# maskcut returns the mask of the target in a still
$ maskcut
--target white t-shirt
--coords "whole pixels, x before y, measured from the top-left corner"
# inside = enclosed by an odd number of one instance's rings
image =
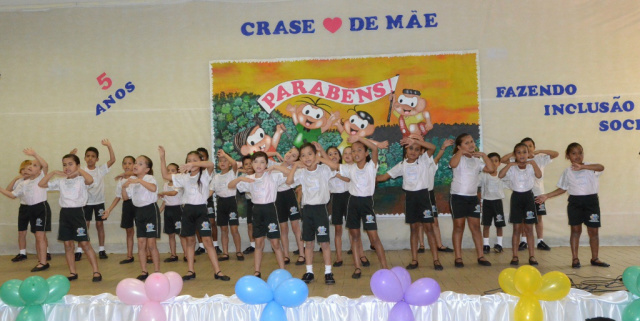
[[[122,178],[116,183],[115,196],[117,198],[122,198],[122,186],[127,180],[127,178]],[[132,188],[130,184],[126,189],[126,194],[127,192],[128,199],[131,199],[132,193]]]
[[[483,171],[485,165],[480,158],[462,156],[457,167],[453,168],[453,180],[452,180],[450,193],[453,194],[467,196],[477,196],[477,191],[479,180],[479,173]]]
[[[85,179],[79,174],[76,178],[58,179],[48,182],[48,190],[59,190],[60,194],[59,203],[62,208],[76,208],[83,207],[86,205],[88,197],[88,190],[91,186],[85,184]]]
[[[437,171],[439,167],[439,165],[435,163],[435,161],[432,154],[432,156],[429,156],[429,159],[432,165],[429,168],[429,180],[427,184],[428,191],[432,191],[434,188],[435,180],[435,176]]]
[[[292,188],[293,187],[284,183],[280,185],[279,184],[277,191],[280,192],[286,191]],[[284,163],[278,163],[272,160],[269,160],[268,162],[268,166],[270,167],[274,165],[280,165],[290,169],[292,168],[292,166],[284,165]]]
[[[521,169],[516,165],[511,166],[508,170],[504,178],[509,183],[509,187],[515,192],[526,192],[532,190],[535,183],[535,172],[531,164],[527,164],[525,169]]]
[[[408,191],[416,191],[428,189],[429,184],[429,180],[432,180],[429,169],[433,163],[427,153],[423,153],[415,162],[409,163],[407,159],[397,164],[387,172],[392,178],[403,176],[403,182],[402,189]]]
[[[15,190],[16,190],[20,183],[22,183],[24,180],[24,178],[19,178],[14,184],[12,189]],[[20,204],[25,205],[26,205],[25,201],[24,201],[23,197],[19,196],[16,196],[15,194],[13,195],[20,199]]]
[[[229,189],[228,186],[229,183],[236,178],[236,174],[230,169],[226,174],[216,173],[211,181],[210,187],[209,187],[211,191],[214,191],[215,195],[222,198],[235,197],[236,193],[236,189]]]
[[[251,200],[251,193],[249,192],[245,192],[244,195],[246,200]],[[249,176],[245,173],[240,173],[239,172],[238,177],[246,177]]]
[[[105,164],[104,164],[90,171],[86,166],[82,169],[93,177],[94,182],[89,190],[89,194],[87,202],[87,205],[94,205],[101,204],[105,203],[104,181],[104,177],[109,171],[109,167]]]
[[[543,178],[544,178],[544,168],[553,161],[550,156],[546,154],[541,153],[536,155],[535,155],[533,159],[536,163],[540,169],[542,175],[540,179],[536,178],[535,183],[533,189],[534,197],[545,193]]]
[[[373,163],[373,161],[368,161],[362,170],[358,168],[357,164],[340,164],[340,173],[342,176],[350,179],[349,187],[349,191],[352,196],[364,197],[373,196],[375,189],[376,177],[378,165]]]
[[[294,184],[291,186],[302,185],[302,205],[324,205],[328,203],[330,199],[329,180],[332,176],[332,170],[326,164],[318,164],[316,170],[310,171],[305,168],[299,168],[294,175]]]
[[[558,182],[557,187],[567,191],[570,195],[574,195],[576,196],[597,194],[599,185],[598,178],[603,172],[599,172],[590,170],[584,170],[574,171],[569,166],[563,173]],[[591,163],[585,163],[585,165],[589,165]]]
[[[14,189],[12,193],[14,196],[20,198],[21,204],[28,205],[34,205],[43,202],[47,200],[47,189],[37,186],[44,176],[44,173],[41,171],[40,175],[34,179],[22,180],[18,185],[14,185]]]
[[[172,191],[176,191],[179,193],[174,196],[164,196],[165,207],[166,206],[175,206],[180,205],[182,204],[183,194],[183,189],[181,188],[176,188],[175,186],[171,185],[170,186],[168,182],[165,182],[163,187],[163,191],[166,192]]]
[[[329,180],[329,189],[330,193],[343,193],[348,191],[348,187],[349,183],[341,179],[336,177],[336,175],[340,172],[336,171],[332,171],[331,173],[331,177]]]
[[[249,178],[255,180],[253,183],[243,182],[239,182],[236,187],[241,192],[247,192],[251,193],[251,199],[254,204],[265,204],[274,203],[276,199],[278,186],[282,185],[287,180],[281,172],[277,172],[264,172],[261,178],[256,178],[255,174],[247,176]]]
[[[132,186],[131,198],[133,205],[137,207],[143,207],[153,203],[157,203],[157,183],[154,177],[150,175],[145,175],[142,180],[149,183],[156,185],[156,191],[153,192],[149,190],[140,183],[130,184],[131,188]]]
[[[481,189],[482,200],[494,200],[505,199],[504,190],[506,187],[505,181],[497,176],[493,176],[489,173],[481,172],[479,179],[479,185]]]
[[[198,205],[207,204],[207,200],[209,196],[209,184],[211,180],[211,176],[207,169],[201,168],[200,184],[198,184],[198,179],[199,173],[193,176],[189,173],[175,174],[172,175],[172,179],[175,187],[183,187],[183,204]]]

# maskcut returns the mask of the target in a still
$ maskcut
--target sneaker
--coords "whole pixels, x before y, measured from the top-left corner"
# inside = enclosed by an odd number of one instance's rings
[[[243,254],[250,254],[254,252],[255,250],[256,249],[252,246],[250,246],[246,248],[243,252]]]
[[[215,250],[218,255],[222,254],[222,252],[220,248],[218,247],[220,246],[215,246]]]
[[[521,251],[525,250],[529,247],[528,246],[526,242],[520,242],[519,247],[518,245],[518,250]]]
[[[27,259],[27,255],[23,254],[19,254],[17,255],[13,258],[10,260],[13,262],[17,262],[22,261]]]
[[[484,245],[483,248],[483,253],[486,254],[490,253],[490,249],[491,249],[489,245]]]
[[[497,244],[495,244],[494,247],[494,251],[497,253],[501,253],[503,251],[503,247],[501,245]]]
[[[537,249],[542,250],[549,251],[552,249],[543,241],[539,241],[537,245]]]
[[[80,261],[82,257],[82,252],[76,252],[75,255],[75,261]]]
[[[336,284],[335,283],[335,279],[334,281],[333,273],[328,273],[326,274],[325,275],[325,284],[330,285]]]
[[[51,255],[52,254],[48,253],[46,255],[46,260],[49,261],[52,259]]]
[[[108,257],[106,253],[106,251],[99,251],[99,258],[102,259],[108,259]]]
[[[198,247],[197,251],[196,249],[195,251],[195,255],[200,255],[207,252],[206,251],[203,247]]]
[[[314,274],[308,272],[304,274],[301,279],[306,283],[310,283],[314,278]]]

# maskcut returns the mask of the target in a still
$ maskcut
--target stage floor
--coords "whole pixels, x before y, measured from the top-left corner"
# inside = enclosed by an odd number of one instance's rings
[[[464,268],[454,268],[454,253],[440,253],[440,260],[444,266],[444,271],[434,271],[430,252],[419,254],[419,268],[410,271],[413,280],[424,277],[430,277],[439,282],[442,290],[468,294],[482,294],[498,288],[498,275],[505,268],[512,267],[509,263],[512,257],[510,249],[502,253],[492,253],[485,255],[494,265],[490,267],[479,266],[476,262],[475,251],[468,249],[463,251]],[[640,247],[601,247],[600,258],[612,265],[608,268],[594,267],[589,264],[590,252],[589,247],[580,247],[581,269],[571,269],[571,256],[569,247],[557,247],[549,251],[536,251],[536,258],[540,264],[538,268],[542,274],[552,271],[560,271],[566,273],[576,284],[587,278],[598,277],[612,280],[620,276],[627,267],[640,264]],[[365,251],[372,265],[363,269],[362,278],[355,280],[350,277],[354,270],[351,256],[345,256],[345,265],[333,269],[336,285],[324,285],[323,268],[320,252],[314,254],[314,270],[316,274],[316,280],[309,284],[309,296],[327,297],[336,294],[352,298],[357,298],[363,295],[372,295],[369,283],[372,274],[380,268],[375,252]],[[246,255],[245,261],[241,262],[236,261],[234,255],[229,261],[221,262],[222,271],[233,278],[229,283],[214,280],[213,271],[206,255],[196,256],[196,280],[186,281],[181,294],[196,297],[219,294],[230,296],[234,294],[235,283],[240,277],[253,274],[253,255]],[[91,283],[92,272],[86,255],[77,264],[79,279],[71,282],[70,295],[95,295],[103,293],[114,293],[118,282],[125,278],[133,278],[140,274],[139,262],[122,265],[117,263],[126,256],[122,254],[109,254],[109,259],[99,261],[100,269],[103,275],[103,282]],[[16,263],[10,262],[11,256],[0,256],[0,284],[10,279],[24,279],[35,274],[45,278],[57,274],[68,275],[68,269],[62,254],[54,254],[51,262],[51,268],[46,271],[34,273],[30,272],[31,268],[37,264],[34,254],[30,254],[28,260]],[[391,267],[396,266],[405,266],[411,262],[410,252],[406,250],[399,251],[387,251],[387,259]],[[183,274],[187,271],[186,263],[181,261],[161,264],[161,272],[174,271]],[[265,256],[262,270],[265,281],[269,273],[277,267],[273,253],[267,252]],[[297,257],[292,257],[287,269],[295,277],[301,277],[305,271],[305,266],[297,266],[293,264]],[[529,259],[526,251],[519,252],[521,265]],[[626,290],[623,286],[610,290]],[[164,252],[160,259],[168,257]]]

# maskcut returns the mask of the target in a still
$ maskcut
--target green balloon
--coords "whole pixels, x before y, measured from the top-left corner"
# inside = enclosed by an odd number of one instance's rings
[[[16,321],[45,321],[45,314],[43,309],[41,305],[33,305],[31,306],[27,306],[21,310],[16,319]]]
[[[638,277],[640,274],[640,266],[631,266],[624,270],[622,277],[623,282],[628,291],[636,295],[636,296],[640,296],[640,291],[638,288]]]
[[[23,281],[19,288],[19,293],[21,298],[25,301],[26,305],[40,305],[44,303],[49,293],[49,289],[47,281],[43,278],[39,276],[33,276],[28,278]]]
[[[49,290],[48,296],[44,303],[51,303],[56,302],[62,299],[69,292],[70,288],[70,282],[66,276],[60,275],[54,275],[47,279]]]
[[[635,300],[623,310],[622,316],[622,320],[625,321],[640,321],[640,300]]]
[[[0,299],[5,303],[12,306],[20,307],[25,306],[24,300],[20,297],[19,290],[22,280],[13,279],[6,282],[0,286]]]

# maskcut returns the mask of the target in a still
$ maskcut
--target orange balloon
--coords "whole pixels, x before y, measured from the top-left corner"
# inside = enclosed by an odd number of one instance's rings
[[[499,275],[499,284],[503,291],[508,294],[515,296],[521,296],[521,293],[515,288],[514,281],[514,277],[516,272],[516,268],[508,268],[501,271]]]
[[[542,278],[540,272],[535,268],[529,265],[525,265],[518,268],[515,273],[514,278],[514,283],[515,287],[520,293],[525,294],[533,295],[540,287]]]
[[[535,296],[540,300],[551,301],[560,300],[566,297],[570,291],[571,285],[570,279],[564,273],[557,271],[553,271],[545,274],[542,278],[542,282],[540,288],[536,291]]]
[[[531,295],[525,295],[519,299],[514,310],[514,321],[543,321],[543,311],[539,301]]]

